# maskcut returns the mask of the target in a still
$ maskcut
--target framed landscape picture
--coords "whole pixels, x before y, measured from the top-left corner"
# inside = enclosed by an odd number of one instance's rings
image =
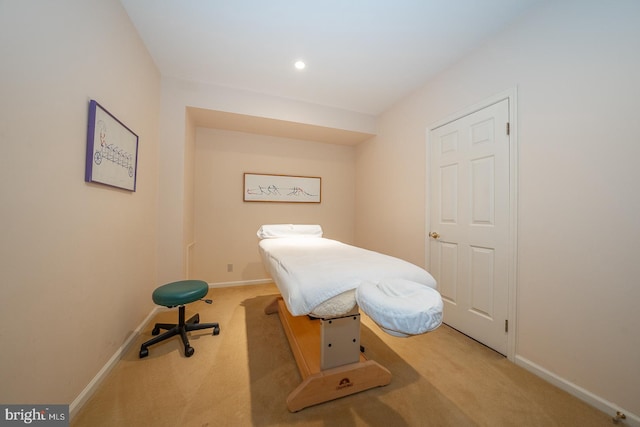
[[[321,203],[321,177],[296,176],[269,174],[244,173],[244,201],[249,202],[282,202],[305,203]]]

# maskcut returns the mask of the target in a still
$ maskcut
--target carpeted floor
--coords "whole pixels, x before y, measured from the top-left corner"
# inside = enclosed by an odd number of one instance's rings
[[[151,323],[70,423],[73,427],[122,426],[349,426],[545,426],[612,426],[610,417],[511,363],[506,358],[444,325],[432,333],[406,339],[393,337],[383,332],[363,314],[361,337],[367,356],[390,370],[393,376],[389,385],[291,413],[286,408],[286,397],[302,381],[278,316],[264,314],[264,308],[277,294],[277,288],[273,284],[212,289],[207,296],[215,300],[213,306],[198,302],[187,306],[187,317],[199,311],[201,322],[220,322],[221,335],[211,336],[211,330],[192,332],[189,339],[196,353],[188,359],[184,356],[181,341],[177,337],[149,348],[150,354],[145,360],[138,357],[140,344],[151,338]],[[175,322],[177,310],[165,310],[153,322]]]

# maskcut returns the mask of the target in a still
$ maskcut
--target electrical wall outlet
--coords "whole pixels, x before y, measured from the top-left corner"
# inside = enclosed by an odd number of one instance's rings
[[[233,272],[233,264],[227,264],[227,272]]]

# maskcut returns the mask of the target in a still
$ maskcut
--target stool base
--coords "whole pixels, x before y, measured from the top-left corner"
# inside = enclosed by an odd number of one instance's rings
[[[199,313],[185,321],[185,306],[179,306],[179,324],[156,323],[152,331],[152,335],[158,335],[150,340],[142,344],[140,349],[139,356],[141,358],[147,357],[149,353],[148,347],[170,338],[176,335],[180,335],[184,346],[184,352],[186,357],[191,357],[195,350],[190,346],[186,332],[198,330],[213,328],[213,335],[218,335],[220,332],[219,323],[199,323]],[[163,334],[159,334],[161,329],[167,330]]]

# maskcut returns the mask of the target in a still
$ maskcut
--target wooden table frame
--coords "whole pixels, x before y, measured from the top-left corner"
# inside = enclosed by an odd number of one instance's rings
[[[321,336],[320,319],[313,319],[307,316],[292,316],[288,310],[282,298],[278,297],[265,308],[265,314],[271,314],[278,313],[302,378],[302,383],[290,393],[287,399],[287,406],[290,412],[296,412],[310,406],[347,396],[369,389],[389,384],[391,380],[391,372],[376,362],[367,359],[364,354],[359,353],[359,361],[327,369],[321,369],[321,344],[323,340]],[[358,315],[358,336],[359,334],[359,313]]]

